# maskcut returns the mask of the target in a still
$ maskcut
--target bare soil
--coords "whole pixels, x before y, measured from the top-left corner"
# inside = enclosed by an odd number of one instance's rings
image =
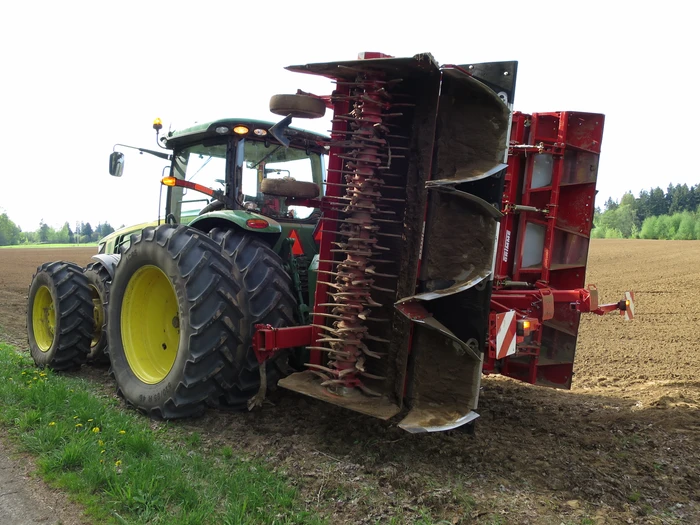
[[[204,418],[172,424],[185,433],[199,433],[205,447],[231,446],[239,453],[268,460],[272,467],[287,474],[300,491],[307,505],[335,523],[378,523],[397,516],[401,522],[419,521],[424,514],[447,523],[582,524],[589,523],[700,523],[700,287],[700,242],[595,240],[590,250],[588,281],[598,285],[603,303],[618,301],[626,289],[637,292],[636,319],[625,323],[619,315],[585,315],[582,319],[572,391],[560,391],[534,387],[501,377],[484,378],[475,436],[459,430],[431,435],[411,435],[387,423],[289,392],[276,391],[262,411],[232,414],[210,411]],[[26,294],[33,271],[40,262],[62,258],[85,264],[92,250],[54,252],[47,250],[0,250],[0,324],[7,332],[1,337],[26,349],[25,319]],[[108,389],[114,389],[102,368],[81,371]]]

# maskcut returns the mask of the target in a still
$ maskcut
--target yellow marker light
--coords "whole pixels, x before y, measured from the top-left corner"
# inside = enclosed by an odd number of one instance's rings
[[[236,134],[243,135],[248,133],[249,131],[249,129],[245,126],[240,125],[235,127],[234,126],[233,130]]]
[[[174,177],[169,176],[161,179],[161,183],[164,185],[174,187],[176,184],[176,178]]]
[[[155,130],[159,130],[162,129],[162,121],[160,118],[156,118],[153,122],[153,127]]]
[[[627,300],[626,299],[625,304],[628,308],[630,306],[630,302],[631,301]]]
[[[531,325],[530,321],[525,320],[524,322],[523,320],[523,329],[526,330],[530,329]]]
[[[258,136],[266,136],[267,134],[267,130],[258,128],[259,129],[254,129],[254,134]]]

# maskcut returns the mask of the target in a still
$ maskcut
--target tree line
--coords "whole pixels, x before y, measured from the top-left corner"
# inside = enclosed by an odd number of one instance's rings
[[[688,187],[687,184],[670,184],[665,192],[659,187],[641,191],[637,198],[630,192],[625,193],[619,203],[610,198],[606,202],[603,210],[596,208],[594,219],[594,228],[591,236],[595,238],[629,238],[681,240],[700,240],[700,184]]]
[[[1,213],[0,218],[0,246],[24,244],[38,244],[45,243],[68,244],[88,243],[95,242],[115,230],[108,222],[100,223],[93,228],[90,223],[77,222],[73,229],[67,221],[62,227],[57,229],[50,226],[41,219],[39,228],[35,231],[24,232],[8,217],[7,213]]]

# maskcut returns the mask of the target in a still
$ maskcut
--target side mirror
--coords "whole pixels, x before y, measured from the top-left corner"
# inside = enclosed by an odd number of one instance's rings
[[[124,154],[121,152],[115,152],[110,153],[109,164],[109,171],[110,175],[117,177],[121,177],[123,172],[124,164]]]

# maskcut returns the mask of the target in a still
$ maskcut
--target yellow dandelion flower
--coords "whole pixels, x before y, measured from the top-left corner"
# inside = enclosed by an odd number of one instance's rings
[[[79,423],[75,425],[76,428],[80,428],[83,427],[83,424]]]
[[[100,451],[101,454],[103,454],[107,451],[103,449],[103,450]]]
[[[100,460],[100,463],[103,464],[104,462],[104,460]]]
[[[74,420],[78,419],[80,417],[76,415],[76,416],[73,417]]]
[[[100,432],[100,428],[98,427],[94,427],[92,430],[93,433],[98,433]]]
[[[122,435],[126,433],[126,432],[125,430],[121,430],[120,429],[119,434],[123,434]]]
[[[23,371],[21,375],[26,375],[26,371]]]
[[[87,420],[89,422],[93,422],[95,420],[91,418]]]
[[[36,381],[39,379],[36,377],[34,377],[33,380]]]
[[[98,445],[100,446],[104,446],[104,441],[100,439],[99,441],[98,439]]]
[[[117,460],[115,463],[115,466],[119,467],[122,463],[122,461],[121,460]]]
[[[42,373],[39,374],[41,378],[42,377],[46,377],[47,375],[47,374],[42,372]]]
[[[50,426],[54,426],[57,424],[53,421],[52,421],[47,425]]]

